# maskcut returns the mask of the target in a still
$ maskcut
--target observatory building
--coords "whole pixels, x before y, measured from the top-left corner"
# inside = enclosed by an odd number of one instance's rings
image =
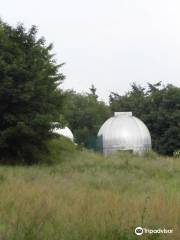
[[[73,142],[74,141],[74,137],[72,132],[67,126],[64,128],[55,128],[53,129],[53,133],[55,133],[63,136],[69,139]]]
[[[108,155],[119,150],[123,150],[128,151],[139,154],[141,154],[151,149],[151,138],[150,133],[148,129],[144,123],[139,119],[133,116],[132,117],[132,112],[115,112],[113,117],[109,118],[101,127],[98,133],[98,144],[101,148],[104,155]]]

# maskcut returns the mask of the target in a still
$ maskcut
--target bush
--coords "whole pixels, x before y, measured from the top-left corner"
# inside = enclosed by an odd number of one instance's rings
[[[76,145],[70,140],[62,136],[59,136],[55,138],[48,141],[47,146],[48,146],[48,150],[49,154],[45,156],[43,156],[43,160],[41,157],[41,162],[44,163],[52,164],[59,163],[64,160],[66,160],[73,157],[73,155],[76,151]]]

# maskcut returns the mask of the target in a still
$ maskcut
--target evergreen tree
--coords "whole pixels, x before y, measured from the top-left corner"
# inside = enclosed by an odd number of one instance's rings
[[[94,98],[96,101],[98,99],[98,95],[96,93],[97,89],[95,88],[94,84],[92,84],[89,90],[90,90],[90,92],[89,96],[95,97]]]
[[[46,146],[46,142],[52,135],[51,130],[51,122],[55,122],[59,120],[61,110],[63,101],[63,96],[58,86],[65,77],[59,72],[59,68],[63,65],[57,65],[51,53],[52,48],[52,44],[46,46],[44,38],[37,39],[37,29],[34,25],[27,31],[21,24],[14,28],[0,21],[0,158],[1,162],[21,162],[30,164],[38,161],[39,154],[47,151]]]

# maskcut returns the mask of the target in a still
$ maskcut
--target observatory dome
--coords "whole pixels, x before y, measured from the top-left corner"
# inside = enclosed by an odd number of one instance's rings
[[[72,141],[74,141],[74,137],[72,132],[67,126],[64,128],[55,128],[53,129],[53,133],[55,133],[63,136],[71,140]]]
[[[148,129],[144,123],[139,119],[133,116],[131,112],[115,112],[113,117],[109,118],[101,127],[98,133],[98,141],[104,154],[108,155],[118,150],[122,150],[131,151],[134,153],[137,153],[142,154],[142,153],[151,149],[151,138],[150,133]]]

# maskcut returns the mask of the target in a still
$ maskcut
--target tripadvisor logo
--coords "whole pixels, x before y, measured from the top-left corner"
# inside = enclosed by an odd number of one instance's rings
[[[138,235],[142,235],[143,233],[143,228],[141,227],[137,227],[135,230],[135,234]]]
[[[164,229],[157,228],[159,229],[149,229],[140,227],[136,227],[135,230],[135,234],[139,236],[143,234],[169,234],[173,233],[173,229],[168,229],[162,228]]]

